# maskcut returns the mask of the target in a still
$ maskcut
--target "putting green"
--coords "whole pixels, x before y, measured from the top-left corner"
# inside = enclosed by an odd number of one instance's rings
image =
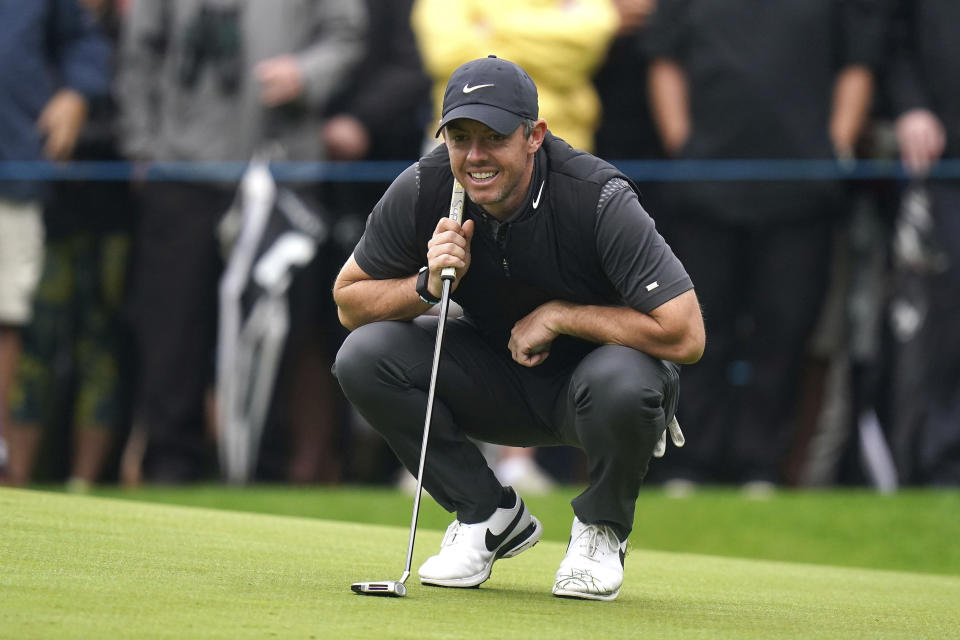
[[[236,638],[240,637],[353,638],[377,634],[386,638],[868,638],[955,638],[960,625],[960,581],[958,577],[735,559],[634,549],[628,554],[625,585],[617,602],[604,603],[557,599],[550,595],[553,573],[563,553],[562,543],[544,541],[518,558],[497,563],[491,579],[478,590],[424,588],[411,578],[407,598],[362,597],[349,592],[351,581],[397,579],[403,567],[408,529],[162,505],[0,488],[0,638]],[[438,548],[441,531],[419,531],[414,568]]]

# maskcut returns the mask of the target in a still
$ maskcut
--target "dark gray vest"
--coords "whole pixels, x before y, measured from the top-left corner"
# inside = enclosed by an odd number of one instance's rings
[[[511,329],[517,321],[545,302],[557,299],[583,304],[622,305],[620,296],[603,272],[596,248],[595,228],[597,205],[603,185],[613,177],[626,178],[618,169],[594,156],[572,148],[564,141],[548,133],[543,146],[547,165],[545,185],[537,210],[524,212],[515,222],[503,223],[496,238],[474,204],[468,202],[464,219],[474,219],[477,227],[471,246],[471,268],[452,297],[464,310],[466,315],[495,348],[506,348]],[[423,255],[438,220],[448,214],[453,179],[446,148],[442,145],[420,160],[420,185],[417,206],[417,232]],[[595,345],[564,336],[554,344],[549,361],[561,359],[564,352],[581,354]]]

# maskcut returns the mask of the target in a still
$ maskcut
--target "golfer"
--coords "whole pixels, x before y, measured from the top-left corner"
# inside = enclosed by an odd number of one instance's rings
[[[691,280],[642,207],[635,186],[613,166],[554,137],[538,114],[537,89],[527,72],[511,62],[491,56],[466,63],[453,72],[445,91],[438,131],[445,142],[397,177],[369,216],[364,234],[333,285],[341,322],[351,331],[337,356],[334,370],[347,397],[414,475],[418,472],[424,416],[438,321],[425,313],[439,301],[443,268],[457,269],[450,295],[465,313],[447,323],[436,385],[436,398],[423,475],[423,487],[444,508],[456,514],[438,553],[418,568],[421,584],[473,588],[489,578],[494,560],[516,556],[539,541],[543,527],[512,488],[501,486],[474,440],[512,446],[574,445],[586,452],[590,486],[572,501],[573,521],[569,545],[551,590],[558,596],[612,601],[620,594],[626,546],[634,521],[635,503],[652,455],[665,446],[667,426],[676,445],[683,441],[673,416],[677,405],[679,364],[697,362],[705,346],[703,322]],[[454,178],[462,184],[467,196],[462,225],[447,217]]]

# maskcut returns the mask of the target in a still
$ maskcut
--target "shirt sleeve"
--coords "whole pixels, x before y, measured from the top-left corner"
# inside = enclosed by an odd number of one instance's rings
[[[930,109],[929,97],[922,81],[923,76],[918,63],[918,45],[915,8],[911,3],[904,2],[897,7],[898,11],[891,19],[891,35],[892,49],[891,60],[886,70],[886,85],[894,117],[898,116],[909,110],[919,108]]]
[[[354,258],[363,271],[375,279],[389,279],[410,276],[426,263],[426,256],[418,246],[416,235],[416,209],[419,187],[418,173],[419,165],[415,164],[403,171],[386,191],[368,217],[365,230],[354,251]]]
[[[168,36],[166,27],[167,19],[165,12],[166,2],[140,2],[131,3],[121,28],[120,55],[116,86],[122,149],[125,155],[132,159],[151,159],[156,154],[159,125],[159,78],[162,70],[164,44]]]
[[[110,44],[95,22],[91,14],[77,3],[61,0],[55,4],[54,37],[53,47],[56,53],[57,63],[63,84],[89,98],[104,96],[109,92],[111,79],[111,59],[112,53]]]
[[[839,5],[841,27],[843,36],[841,66],[862,65],[875,70],[883,61],[886,41],[888,15],[890,11],[890,0],[842,0]]]
[[[323,108],[343,83],[348,74],[362,57],[368,17],[363,3],[352,0],[327,0],[313,3],[314,11],[314,27],[317,37],[313,44],[296,54],[304,75],[304,96],[308,104],[315,108]]]
[[[604,187],[598,206],[596,229],[597,250],[605,273],[620,294],[625,304],[639,311],[647,313],[693,287],[692,280],[679,260],[657,230],[653,219],[643,208],[637,195],[623,179],[614,178]]]
[[[686,44],[686,38],[687,28],[686,17],[689,11],[689,0],[659,0],[651,17],[648,27],[644,30],[640,45],[641,49],[648,59],[665,58],[678,60],[683,58],[683,51]]]

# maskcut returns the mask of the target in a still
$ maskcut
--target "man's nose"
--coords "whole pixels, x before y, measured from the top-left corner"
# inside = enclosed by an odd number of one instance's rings
[[[476,161],[484,159],[487,155],[485,146],[481,140],[472,142],[467,153],[467,160]]]

